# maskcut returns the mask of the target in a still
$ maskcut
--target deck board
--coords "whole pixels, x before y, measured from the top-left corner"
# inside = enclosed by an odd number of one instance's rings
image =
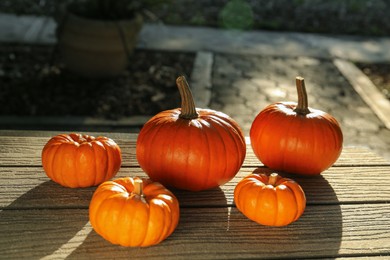
[[[50,132],[6,132],[0,130],[0,161],[0,259],[151,259],[245,259],[338,258],[390,258],[390,163],[365,147],[345,147],[338,161],[329,169],[318,176],[303,176],[281,173],[285,177],[293,178],[303,187],[307,198],[307,207],[302,217],[296,222],[286,227],[267,227],[259,225],[249,220],[238,211],[233,202],[234,189],[238,181],[256,169],[267,173],[271,171],[259,162],[248,145],[246,159],[238,174],[229,182],[216,189],[199,192],[190,192],[171,189],[179,199],[181,210],[180,222],[175,232],[165,241],[158,245],[147,248],[126,248],[113,245],[103,239],[93,231],[88,219],[88,206],[96,187],[77,189],[65,188],[49,180],[45,174],[41,165],[41,152],[44,145],[54,133]],[[133,176],[146,176],[136,161],[135,146],[137,135],[116,133],[111,136],[122,147],[123,164],[116,177]]]
[[[88,213],[86,209],[39,210],[6,210],[0,211],[0,250],[3,256],[9,259],[21,257],[38,258],[49,255],[53,258],[63,258],[68,256],[72,259],[88,258],[93,259],[122,259],[130,257],[134,259],[155,257],[163,259],[202,259],[213,256],[222,259],[255,258],[274,258],[277,251],[277,258],[289,258],[304,257],[308,254],[312,257],[330,257],[347,255],[360,256],[369,255],[373,252],[383,255],[390,255],[390,204],[377,204],[375,205],[334,205],[309,206],[302,217],[296,222],[286,227],[268,227],[259,225],[249,220],[235,208],[182,208],[180,222],[175,232],[165,241],[158,245],[144,249],[118,247],[107,242],[95,233],[88,222]]]
[[[41,166],[41,153],[44,146],[51,137],[34,137],[12,136],[0,136],[0,144],[4,147],[0,151],[0,161],[2,165],[13,166],[18,166],[22,165],[29,166]],[[390,162],[377,155],[367,148],[363,147],[345,147],[340,157],[334,166],[343,166],[376,165],[390,165]],[[130,133],[128,139],[114,139],[120,147],[122,152],[122,165],[126,167],[138,166],[135,150],[136,135]],[[247,144],[247,154],[243,166],[261,166],[262,164],[255,156],[249,144]]]
[[[342,167],[334,167],[324,172],[321,176],[309,177],[294,175],[283,175],[287,177],[292,178],[302,186],[306,194],[308,204],[326,204],[370,202],[376,203],[381,202],[390,202],[390,166],[381,166],[371,167],[365,166],[356,168]],[[0,172],[0,208],[62,208],[66,207],[77,208],[86,208],[95,188],[73,189],[63,187],[49,180],[41,167],[1,167]],[[235,178],[219,188],[200,192],[191,192],[174,190],[182,206],[187,207],[216,206],[221,207],[233,204],[233,196],[236,183],[255,169],[255,168],[242,168]],[[148,177],[140,168],[122,168],[115,178],[129,176]],[[271,172],[265,168],[260,168],[266,172]]]

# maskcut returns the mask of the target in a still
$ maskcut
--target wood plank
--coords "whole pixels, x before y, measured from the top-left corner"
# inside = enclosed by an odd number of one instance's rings
[[[1,147],[0,156],[0,161],[2,165],[13,165],[18,166],[22,165],[37,166],[41,166],[41,153],[44,146],[51,137],[30,137],[8,136],[0,136],[0,143]],[[136,139],[136,135],[133,134],[128,136],[131,139],[126,139],[114,140],[121,148],[123,160],[123,166],[133,166],[138,164],[136,159],[135,148]],[[107,137],[111,137],[108,134]]]
[[[56,135],[64,133],[71,133],[66,131],[44,130],[12,130],[0,129],[0,137],[2,136],[17,137],[42,137],[49,138]],[[124,139],[135,140],[137,135],[137,133],[118,132],[101,132],[103,131],[95,132],[97,131],[91,132],[80,131],[77,133],[89,134],[87,135],[98,136],[100,135],[105,136],[109,136],[110,138],[117,139]]]
[[[44,146],[51,137],[34,137],[12,136],[0,136],[0,159],[1,165],[14,166],[23,166],[27,165],[34,166],[41,166],[41,153]],[[390,165],[390,162],[372,152],[368,148],[362,147],[345,147],[340,157],[334,166],[353,166],[376,165]],[[123,160],[122,166],[128,167],[138,165],[135,149],[137,134],[128,134],[128,139],[115,139],[110,135],[105,135],[114,139],[121,148]],[[246,167],[260,166],[263,164],[256,158],[248,142],[247,147],[247,154],[243,166]]]
[[[388,260],[389,258],[389,256],[376,256],[378,255],[373,256],[372,253],[369,257],[365,255],[366,256],[353,256],[353,259],[360,259],[365,260],[369,259],[372,260],[370,259],[381,260]],[[337,260],[351,260],[351,257],[345,256],[347,257],[337,257]]]
[[[390,165],[390,161],[387,160],[376,154],[367,147],[359,147],[352,146],[348,147],[344,147],[342,152],[340,156],[333,166],[334,167],[356,166],[361,167],[359,166],[382,165]],[[258,160],[250,146],[247,147],[247,152],[245,160],[243,166],[246,167],[260,166],[264,165]]]
[[[297,181],[305,191],[308,204],[369,203],[390,202],[390,166],[379,166],[377,167],[333,167],[319,176],[312,177],[284,175]],[[36,208],[87,208],[95,188],[73,189],[63,187],[49,180],[41,168],[21,167],[1,167],[0,172],[0,208],[16,209],[23,208],[27,209]],[[256,168],[242,168],[234,179],[219,188],[200,192],[192,192],[172,190],[178,198],[182,207],[211,207],[215,206],[222,207],[233,205],[234,188],[241,179],[251,173]],[[133,176],[146,176],[140,168],[122,168],[116,177]],[[265,168],[260,168],[265,172],[271,172]]]
[[[23,258],[36,259],[46,257],[51,258],[90,259],[148,259],[152,257],[159,259],[231,259],[254,258],[309,258],[355,256],[390,256],[390,204],[376,204],[374,205],[335,205],[309,206],[301,218],[296,222],[286,227],[267,227],[259,225],[249,220],[235,208],[185,208],[181,210],[180,222],[176,230],[169,238],[158,245],[147,248],[127,248],[113,245],[103,239],[93,231],[88,221],[88,211],[81,209],[43,210],[6,210],[0,211],[0,250],[4,259],[19,259]]]

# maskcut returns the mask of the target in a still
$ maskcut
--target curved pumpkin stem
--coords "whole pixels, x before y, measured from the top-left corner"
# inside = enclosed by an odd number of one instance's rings
[[[138,179],[134,179],[134,188],[133,193],[134,193],[142,197],[143,197],[143,183],[142,179],[136,178]]]
[[[278,178],[278,174],[276,173],[271,173],[268,180],[268,184],[274,186],[275,186]]]
[[[300,115],[306,115],[310,113],[310,111],[308,107],[308,99],[304,81],[304,78],[299,76],[297,77],[296,78],[296,83],[298,98],[298,102],[297,107],[293,111]]]
[[[180,93],[181,99],[181,111],[180,118],[186,119],[190,119],[189,120],[198,118],[198,113],[197,113],[193,98],[189,85],[185,77],[184,76],[180,76],[176,79],[176,83]]]

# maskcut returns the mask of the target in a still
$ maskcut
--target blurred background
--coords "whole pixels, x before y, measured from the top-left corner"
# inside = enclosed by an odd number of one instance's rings
[[[336,34],[350,34],[384,36],[388,36],[390,31],[390,3],[385,0],[210,0],[180,0],[176,1],[164,1],[165,3],[153,6],[153,4],[148,6],[149,20],[158,20],[166,24],[237,28],[248,30],[264,29],[269,30],[325,33]],[[0,5],[0,11],[7,13],[40,15],[53,17],[57,15],[60,7],[71,0],[58,1],[54,0],[1,0]],[[149,2],[161,2],[161,0],[149,0]],[[140,1],[125,1],[127,2],[146,2]]]
[[[126,70],[114,77],[100,78],[90,78],[81,76],[67,69],[56,44],[39,44],[7,42],[0,44],[0,111],[1,116],[31,117],[44,116],[82,116],[114,120],[137,115],[153,115],[163,110],[178,107],[180,103],[174,79],[181,73],[190,77],[195,57],[195,52],[173,52],[135,49],[131,54],[131,61]],[[352,35],[376,37],[390,36],[390,1],[380,0],[271,0],[196,0],[162,1],[158,0],[132,1],[104,1],[94,0],[90,1],[22,0],[1,0],[0,5],[0,13],[4,14],[44,16],[53,18],[60,22],[67,5],[73,2],[90,2],[89,11],[96,10],[108,13],[108,19],[121,15],[126,16],[123,6],[139,9],[145,22],[179,26],[196,26],[249,31],[249,30],[286,31],[335,35]],[[387,97],[390,97],[390,66],[386,63],[379,64],[357,64],[373,81]],[[99,2],[104,3],[101,8],[94,5]]]

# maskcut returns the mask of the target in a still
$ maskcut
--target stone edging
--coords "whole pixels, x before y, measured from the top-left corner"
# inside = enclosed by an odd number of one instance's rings
[[[212,78],[213,54],[212,52],[198,51],[196,56],[191,74],[190,88],[191,88],[194,100],[196,106],[200,108],[206,108],[209,106],[211,98]]]
[[[245,31],[223,30],[214,28],[202,27],[180,26],[174,26],[159,24],[145,24],[140,34],[139,41],[137,47],[144,49],[155,49],[193,51],[202,50],[212,52],[251,55],[276,56],[296,57],[301,56],[306,56],[329,59],[338,58],[362,62],[385,62],[390,60],[390,54],[388,50],[390,47],[390,37],[365,37],[344,35],[340,36],[309,33],[287,32],[257,31]]]
[[[97,131],[107,131],[107,129],[113,130],[117,129],[123,130],[127,130],[131,132],[138,132],[141,126],[149,120],[151,116],[133,116],[117,120],[111,120],[88,117],[76,116],[65,116],[61,117],[43,116],[0,116],[0,129],[40,129],[44,130],[51,129],[71,129],[88,131],[88,129],[101,129]]]
[[[343,35],[339,36],[320,34],[291,32],[253,31],[244,31],[224,30],[206,27],[175,26],[151,23],[146,23],[142,28],[136,48],[145,49],[174,50],[191,51],[195,52],[201,50],[213,52],[219,52],[241,54],[250,54],[270,56],[308,56],[327,59],[338,58],[355,61],[368,62],[387,62],[390,58],[388,50],[390,46],[390,37],[364,37]],[[23,42],[45,44],[52,44],[56,43],[55,30],[57,25],[52,17],[25,15],[19,16],[0,12],[0,42]]]
[[[358,68],[351,62],[346,60],[336,59],[332,61],[338,69],[343,75],[350,83],[355,90],[362,98],[384,124],[390,130],[390,101],[381,93],[370,79]]]

